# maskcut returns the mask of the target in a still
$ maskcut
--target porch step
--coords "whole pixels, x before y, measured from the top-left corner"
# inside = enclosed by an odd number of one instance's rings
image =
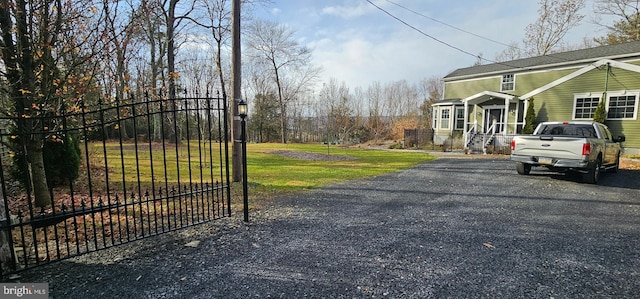
[[[484,152],[485,146],[483,142],[483,134],[478,134],[473,137],[468,146],[468,147],[471,151],[478,152]]]

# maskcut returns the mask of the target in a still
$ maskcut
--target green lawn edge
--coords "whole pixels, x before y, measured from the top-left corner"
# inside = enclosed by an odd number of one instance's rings
[[[431,161],[437,158],[422,151],[411,151],[376,149],[316,144],[255,144],[249,143],[247,147],[247,180],[249,188],[249,198],[254,200],[267,199],[279,195],[318,188],[345,181],[377,176],[409,168],[419,164]],[[288,157],[290,156],[280,154],[284,151],[311,153],[327,156],[327,159],[319,160],[310,160]]]

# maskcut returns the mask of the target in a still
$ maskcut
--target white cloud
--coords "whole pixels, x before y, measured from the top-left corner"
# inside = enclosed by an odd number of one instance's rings
[[[383,83],[394,81],[405,80],[412,82],[437,74],[441,76],[451,71],[453,67],[448,64],[446,58],[450,53],[447,49],[433,45],[430,41],[416,37],[412,32],[401,32],[390,36],[385,40],[377,42],[357,36],[364,36],[363,32],[349,31],[353,37],[349,38],[347,33],[340,34],[340,39],[323,39],[313,45],[315,62],[323,67],[324,71],[323,77],[325,81],[329,78],[335,78],[340,81],[346,82],[348,86],[360,86],[365,88],[375,81]]]
[[[372,11],[370,4],[366,2],[362,2],[354,6],[344,6],[340,5],[334,6],[327,6],[322,9],[322,13],[327,15],[331,15],[341,17],[346,19],[351,18],[362,16]]]
[[[471,66],[478,59],[474,56],[482,53],[484,58],[493,60],[506,46],[495,43],[452,28],[419,15],[424,15],[505,44],[516,42],[521,43],[525,27],[537,19],[537,1],[490,0],[456,0],[450,1],[428,0],[393,0],[402,5],[415,10],[418,14],[407,11],[384,0],[375,0],[375,4],[434,38],[473,54],[468,55],[424,35],[389,16],[364,0],[275,0],[282,3],[278,6],[284,10],[277,17],[295,29],[300,40],[312,49],[314,62],[325,69],[321,80],[326,81],[332,77],[346,82],[348,86],[359,86],[366,87],[375,81],[383,83],[405,79],[411,83],[433,76],[443,76],[458,68]],[[581,26],[572,31],[567,38],[567,43],[576,43],[589,33],[597,36],[587,17]],[[591,13],[591,9],[586,7],[585,14]]]
[[[270,11],[271,14],[274,15],[279,15],[281,13],[281,9],[277,8],[272,8]]]

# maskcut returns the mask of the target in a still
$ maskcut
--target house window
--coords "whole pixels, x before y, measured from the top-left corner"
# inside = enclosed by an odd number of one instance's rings
[[[592,120],[594,116],[596,108],[600,100],[600,97],[577,96],[575,99],[574,111],[574,115],[573,119],[577,120],[584,119]]]
[[[432,128],[435,129],[437,128],[439,116],[439,111],[438,107],[434,107],[433,110],[433,121]]]
[[[501,89],[501,91],[510,91],[515,89],[515,78],[514,74],[508,74],[502,76]]]
[[[441,112],[440,123],[440,128],[443,129],[449,129],[450,127],[449,122],[450,124],[450,108],[442,108]]]
[[[637,94],[630,95],[610,96],[608,103],[608,112],[607,119],[635,119],[636,115],[638,98]]]
[[[464,107],[456,107],[455,110],[455,125],[454,129],[457,130],[464,130]]]

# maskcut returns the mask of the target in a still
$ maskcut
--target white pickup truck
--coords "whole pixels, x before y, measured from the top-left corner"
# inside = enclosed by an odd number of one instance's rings
[[[596,184],[599,179],[600,171],[604,169],[611,172],[617,172],[619,164],[621,149],[620,142],[626,141],[624,136],[613,138],[607,126],[596,122],[544,122],[539,124],[532,135],[523,135],[515,136],[511,143],[511,160],[517,162],[516,167],[517,172],[524,175],[529,174],[533,166],[544,166],[553,171],[575,171],[583,174],[583,180],[588,183]]]

